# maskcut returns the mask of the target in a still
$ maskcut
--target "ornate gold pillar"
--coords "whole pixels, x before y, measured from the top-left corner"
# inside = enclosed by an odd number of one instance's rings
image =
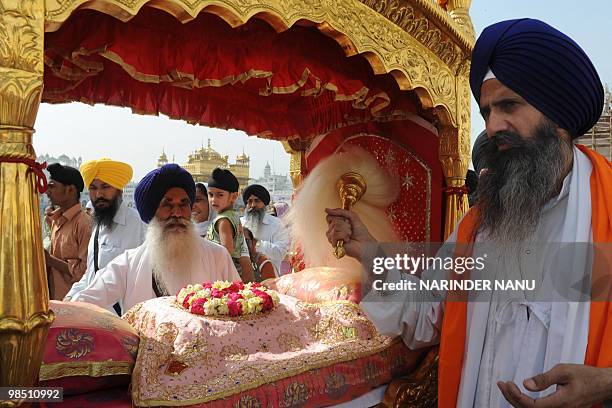
[[[293,186],[294,191],[297,189],[303,179],[302,169],[303,170],[305,157],[305,153],[308,143],[300,140],[302,139],[293,139],[291,140],[285,140],[281,142],[286,152],[291,155],[290,164],[290,169],[289,171]]]
[[[439,154],[446,182],[446,207],[444,227],[444,240],[450,235],[459,220],[469,208],[467,194],[463,191],[465,184],[465,178],[471,158],[470,149],[470,106],[469,69],[469,60],[465,60],[460,66],[456,78],[457,100],[457,127],[447,125],[441,129]]]
[[[461,189],[465,184],[465,177],[467,170],[469,161],[463,160],[459,154],[458,137],[458,129],[450,127],[445,127],[442,131],[442,136],[440,140],[440,149],[439,153],[446,182],[445,196],[446,206],[443,238],[446,239],[454,229],[460,218],[464,215],[468,208],[467,195],[461,193]]]
[[[18,161],[25,159],[36,160],[32,143],[33,127],[41,98],[43,81],[44,0],[0,0],[0,268],[0,386],[32,386],[36,383],[48,328],[54,318],[49,309],[49,299],[42,244],[38,194],[35,189],[35,175],[28,165]]]
[[[471,19],[469,15],[469,11],[472,0],[447,0],[447,10],[449,14],[453,20],[463,31],[467,35],[470,40],[474,41],[475,37],[475,31]]]

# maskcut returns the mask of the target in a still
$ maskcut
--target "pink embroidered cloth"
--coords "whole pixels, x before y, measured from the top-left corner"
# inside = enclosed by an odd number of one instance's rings
[[[281,295],[281,302],[275,309],[267,313],[236,318],[198,316],[189,313],[176,303],[173,297],[158,298],[138,304],[123,316],[139,331],[141,338],[138,355],[132,378],[132,399],[137,406],[176,405],[190,405],[215,400],[310,370],[360,358],[382,351],[392,345],[392,338],[380,335],[355,303],[339,301],[316,304],[303,303],[292,297]]]

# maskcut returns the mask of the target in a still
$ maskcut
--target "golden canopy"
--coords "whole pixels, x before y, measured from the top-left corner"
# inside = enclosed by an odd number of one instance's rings
[[[451,0],[435,2],[431,0],[127,0],[0,0],[0,208],[1,212],[0,235],[0,386],[18,385],[27,386],[35,383],[47,329],[54,318],[48,307],[48,296],[42,245],[35,172],[31,171],[35,157],[32,142],[37,111],[41,100],[66,102],[74,99],[53,93],[53,56],[47,48],[73,18],[92,10],[128,24],[140,14],[154,9],[163,11],[182,23],[196,20],[204,14],[217,16],[234,29],[255,20],[264,21],[279,34],[295,27],[309,27],[336,41],[347,58],[360,56],[366,60],[373,72],[363,77],[391,97],[389,101],[415,100],[415,110],[436,126],[439,136],[438,153],[447,187],[462,187],[469,160],[470,115],[468,69],[474,34],[468,12],[471,0]],[[292,154],[292,175],[299,179],[304,152],[312,135],[278,134],[274,137],[286,141],[286,147]],[[448,234],[464,210],[460,196],[449,194],[446,199],[444,233]],[[78,63],[71,55],[60,56],[71,63]],[[91,26],[84,39],[96,32],[97,26]],[[60,71],[64,80],[74,71]],[[384,81],[385,76],[393,79],[394,85]]]

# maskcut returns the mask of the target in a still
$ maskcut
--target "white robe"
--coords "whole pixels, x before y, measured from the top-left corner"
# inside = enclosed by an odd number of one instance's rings
[[[120,303],[123,311],[127,311],[136,304],[156,297],[152,285],[152,266],[146,241],[143,245],[125,252],[114,259],[102,270],[98,271],[94,280],[87,288],[76,295],[70,300],[91,303],[106,308],[112,307],[116,302]],[[200,244],[199,268],[194,268],[191,276],[184,282],[185,286],[192,283],[213,282],[219,280],[238,281],[240,278],[226,249],[218,244],[205,240],[197,240]]]
[[[531,301],[526,298],[497,298],[492,302],[468,302],[465,350],[457,407],[510,407],[496,385],[497,381],[514,381],[522,391],[536,399],[556,391],[554,386],[540,393],[528,393],[523,386],[523,380],[548,370],[559,363],[583,364],[588,338],[590,302],[555,302]],[[575,147],[573,168],[564,181],[561,193],[546,205],[533,239],[523,244],[515,262],[521,268],[539,267],[543,288],[552,288],[556,270],[551,267],[551,254],[538,252],[542,247],[536,243],[592,243],[590,184],[592,165],[583,153]],[[418,293],[409,291],[381,292],[372,291],[361,302],[361,307],[383,334],[402,337],[407,346],[414,349],[439,343],[444,311],[443,302],[423,302]],[[579,265],[590,278],[590,266],[585,253],[572,259],[573,265]],[[401,280],[398,270],[391,270],[386,281]],[[426,279],[437,272],[425,271],[421,278]],[[456,229],[446,242],[456,242]],[[485,242],[487,238],[479,234],[475,242]],[[419,278],[409,276],[413,281]]]
[[[143,223],[137,211],[128,207],[125,201],[123,201],[113,219],[112,229],[105,226],[100,226],[98,241],[99,248],[98,261],[99,271],[105,267],[109,262],[127,250],[135,248],[139,246],[144,242],[146,230],[146,224]],[[96,228],[94,225],[91,235],[88,248],[87,269],[82,278],[72,286],[66,297],[70,298],[74,296],[84,289],[93,282],[96,274],[94,266],[94,250],[95,232]]]
[[[263,218],[261,223],[257,226],[252,225],[245,217],[241,218],[242,225],[250,229],[257,241],[256,248],[257,252],[263,253],[273,264],[277,275],[281,269],[281,264],[288,252],[291,242],[289,234],[286,227],[281,219],[266,213]]]

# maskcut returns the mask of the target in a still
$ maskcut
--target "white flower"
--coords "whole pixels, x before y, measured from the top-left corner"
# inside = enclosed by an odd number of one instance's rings
[[[231,287],[232,282],[226,281],[217,281],[212,284],[212,287],[218,289],[218,290],[222,290],[228,288],[230,285]]]

